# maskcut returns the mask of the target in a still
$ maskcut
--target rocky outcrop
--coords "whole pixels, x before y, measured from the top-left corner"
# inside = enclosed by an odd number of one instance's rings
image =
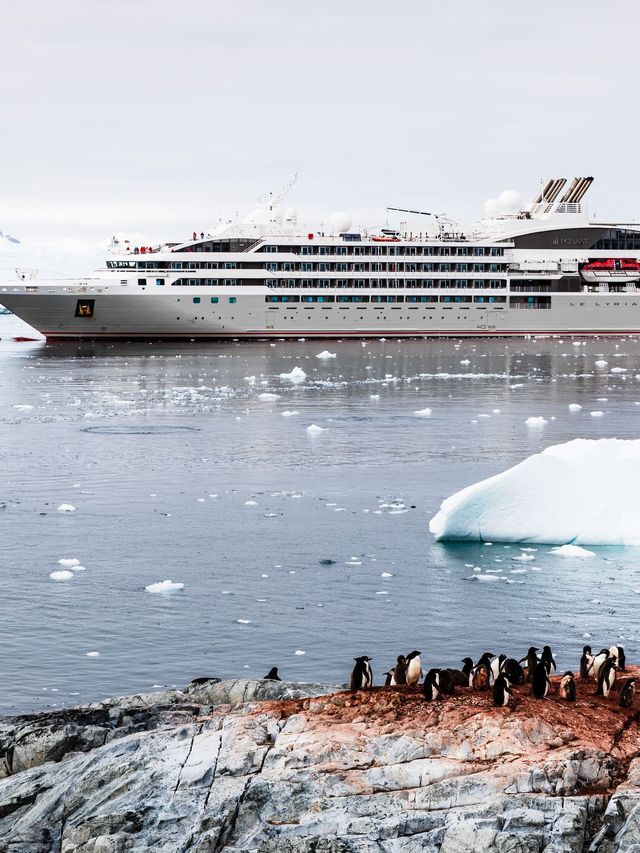
[[[611,699],[594,696],[594,683],[580,684],[577,703],[565,703],[555,696],[534,701],[527,688],[518,688],[514,708],[493,708],[488,695],[462,690],[454,697],[428,704],[410,688],[382,688],[355,693],[324,685],[295,685],[262,681],[221,682],[213,679],[179,691],[142,695],[41,715],[5,719],[0,725],[0,747],[4,778],[0,780],[0,849],[9,853],[141,853],[145,851],[219,853],[383,853],[494,851],[505,853],[639,852],[640,848],[640,738],[637,709],[623,710]]]

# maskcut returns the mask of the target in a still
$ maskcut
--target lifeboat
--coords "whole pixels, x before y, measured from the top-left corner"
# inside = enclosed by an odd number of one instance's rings
[[[637,260],[631,259],[600,259],[589,262],[581,268],[581,275],[584,280],[588,282],[605,283],[615,281],[635,281],[640,280],[640,264]]]
[[[374,236],[371,238],[373,242],[400,242],[400,238],[396,236]]]

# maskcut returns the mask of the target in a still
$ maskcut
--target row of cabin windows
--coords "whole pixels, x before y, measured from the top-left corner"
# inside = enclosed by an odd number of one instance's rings
[[[219,304],[219,297],[210,297],[210,304]],[[192,301],[194,305],[195,304],[201,304],[201,297],[193,297]],[[227,301],[231,304],[235,304],[237,301],[237,297],[229,297]]]
[[[452,246],[448,245],[428,246],[384,245],[370,245],[360,246],[322,245],[309,243],[301,246],[283,245],[263,245],[256,251],[268,253],[290,253],[306,255],[362,255],[385,256],[473,256],[480,257],[484,256],[501,257],[504,253],[504,247],[486,246]]]
[[[435,263],[430,262],[420,263],[411,262],[399,263],[369,263],[323,262],[316,263],[304,262],[299,263],[287,262],[267,262],[263,267],[269,271],[279,271],[292,272],[296,271],[307,272],[431,272],[500,272],[506,270],[506,265],[495,263]]]
[[[317,288],[354,287],[366,289],[387,288],[417,288],[421,289],[440,288],[473,289],[506,289],[508,281],[501,279],[389,279],[383,278],[373,279],[224,279],[180,278],[170,283],[174,286],[237,286],[262,285],[293,288]],[[139,279],[138,284],[146,284],[147,279]],[[161,279],[156,283],[164,283]]]
[[[474,296],[469,295],[451,296],[445,296],[429,295],[425,296],[409,295],[397,295],[392,295],[306,295],[302,296],[296,295],[271,295],[265,297],[265,302],[270,303],[384,303],[435,303],[439,302],[448,303],[463,303],[467,302],[486,303],[506,303],[506,296],[501,295],[491,296]]]

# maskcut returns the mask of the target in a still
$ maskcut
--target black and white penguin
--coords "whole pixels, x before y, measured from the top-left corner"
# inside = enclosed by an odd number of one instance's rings
[[[392,669],[382,674],[385,676],[385,687],[391,686],[395,686],[394,669]]]
[[[540,659],[546,666],[548,675],[549,675],[556,670],[556,663],[550,646],[544,645],[542,653]]]
[[[513,658],[507,658],[502,665],[502,675],[503,673],[512,685],[521,685],[525,683],[525,676],[524,671],[519,662]]]
[[[406,659],[403,655],[399,655],[394,670],[394,680],[396,685],[406,685],[407,681],[407,663]]]
[[[598,681],[601,668],[610,657],[610,653],[608,649],[602,648],[599,653],[595,655],[592,664],[590,671],[590,675],[597,681]]]
[[[585,645],[583,648],[583,652],[580,661],[580,676],[582,679],[586,679],[590,677],[591,671],[593,664],[594,657],[592,653],[592,649],[590,645]]]
[[[609,650],[610,656],[611,656],[616,658],[617,666],[620,671],[626,671],[626,657],[623,646],[610,646]]]
[[[354,658],[356,663],[351,674],[350,690],[360,690],[372,687],[372,671],[369,661],[372,659],[367,655]]]
[[[576,702],[576,686],[573,674],[571,671],[567,671],[562,676],[559,687],[559,697],[570,702]]]
[[[630,708],[633,704],[635,693],[635,683],[637,679],[635,677],[625,678],[622,683],[620,691],[619,703],[622,708]]]
[[[415,650],[406,655],[407,667],[407,684],[414,686],[418,684],[422,674],[421,667],[420,652]]]
[[[282,681],[278,673],[278,668],[274,666],[269,671],[264,677],[265,680],[275,680]]]
[[[531,674],[532,694],[535,698],[543,698],[547,696],[550,684],[546,666],[542,661],[539,661],[533,669]]]
[[[537,653],[539,648],[534,647],[530,647],[526,656],[519,660],[519,664],[526,663],[526,668],[527,672],[525,674],[527,681],[531,681],[534,669],[539,661]]]
[[[509,703],[509,701],[513,694],[510,689],[510,684],[508,679],[503,673],[499,673],[494,683],[493,690],[493,704],[498,707],[506,707]]]
[[[443,695],[455,695],[455,682],[449,670],[445,669],[440,669],[439,674],[440,690]]]
[[[494,682],[502,670],[503,665],[507,658],[506,654],[502,654],[493,657],[490,664],[491,674],[493,678]]]
[[[425,678],[423,689],[425,700],[430,701],[438,699],[441,695],[440,680],[440,669],[431,668],[428,672]]]
[[[608,656],[599,671],[596,695],[601,695],[606,698],[613,687],[616,677],[617,666],[615,660],[612,656]]]

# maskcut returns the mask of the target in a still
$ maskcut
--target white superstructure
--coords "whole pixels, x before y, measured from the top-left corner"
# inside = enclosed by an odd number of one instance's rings
[[[419,211],[387,208],[399,221],[379,229],[354,229],[346,213],[335,213],[325,230],[300,229],[294,209],[279,210],[268,204],[242,223],[228,224],[213,235],[195,234],[185,242],[147,247],[114,242],[106,267],[87,279],[41,280],[28,277],[0,284],[0,302],[49,338],[187,338],[300,337],[573,334],[640,334],[640,264],[640,226],[592,222],[582,200],[593,178],[549,179],[531,204],[520,206],[516,194],[508,192],[485,205],[486,215],[469,233],[462,233],[451,220]]]

